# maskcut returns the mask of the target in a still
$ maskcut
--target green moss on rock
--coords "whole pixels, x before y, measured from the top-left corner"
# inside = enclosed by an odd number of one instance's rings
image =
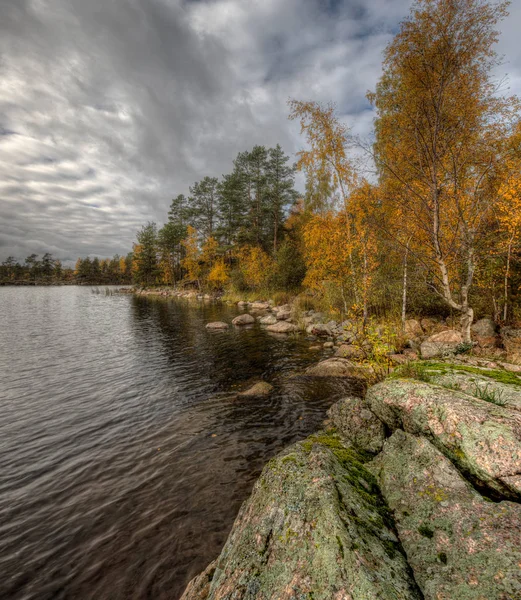
[[[345,447],[337,433],[321,432],[293,446],[268,463],[247,502],[243,505],[226,544],[218,560],[213,578],[201,586],[198,578],[192,581],[182,600],[254,599],[259,600],[312,598],[320,600],[420,599],[421,595],[413,579],[393,528],[391,516],[381,496],[374,476],[364,466],[365,457],[351,448]]]

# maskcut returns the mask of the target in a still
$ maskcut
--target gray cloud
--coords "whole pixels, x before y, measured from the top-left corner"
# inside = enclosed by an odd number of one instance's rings
[[[206,174],[218,176],[228,171],[237,152],[258,144],[280,144],[292,154],[301,146],[297,124],[286,121],[288,97],[336,102],[347,123],[364,136],[370,132],[373,115],[365,99],[365,90],[373,88],[380,73],[381,53],[400,20],[407,14],[410,0],[111,0],[0,0],[0,260],[12,253],[21,260],[31,252],[51,251],[65,261],[88,255],[108,256],[129,251],[137,229],[148,220],[163,221],[172,197]],[[509,21],[505,23],[500,49],[511,61],[502,69],[509,72],[512,91],[521,92],[521,54],[516,41],[516,24],[521,17],[521,2],[515,1]]]

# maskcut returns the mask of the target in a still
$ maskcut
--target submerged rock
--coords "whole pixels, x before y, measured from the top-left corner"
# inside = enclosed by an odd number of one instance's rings
[[[238,316],[233,319],[232,324],[236,326],[240,326],[245,325],[252,324],[255,322],[255,318],[252,315],[248,314],[243,314]]]
[[[295,332],[298,328],[294,325],[285,321],[279,321],[273,324],[272,324],[267,327],[267,331],[275,333],[288,333]]]
[[[463,339],[460,332],[453,330],[446,330],[431,336],[421,344],[421,355],[423,359],[428,359],[442,356],[449,353],[453,353],[458,345],[462,343]]]
[[[262,381],[264,382],[259,382],[255,384],[251,387],[244,391],[238,394],[239,397],[265,397],[270,395],[273,390],[273,386],[269,383]]]
[[[230,326],[226,323],[217,321],[219,322],[212,322],[207,324],[205,328],[212,330],[221,330],[226,329]]]
[[[478,494],[446,457],[425,439],[415,437],[398,429],[385,444],[383,452],[371,463],[371,470],[376,474],[383,494],[394,516],[399,536],[415,576],[426,600],[512,600],[521,598],[521,505],[510,502],[491,503]]]
[[[402,429],[412,434],[425,436],[446,456],[477,486],[494,495],[520,501],[521,496],[521,414],[517,411],[508,409],[480,399],[474,398],[464,393],[417,381],[396,379],[385,381],[370,388],[366,394],[372,410],[391,430]]]
[[[365,452],[375,454],[381,451],[385,438],[385,427],[381,420],[372,412],[369,409],[365,402],[359,398],[353,398],[349,397],[338,402],[332,405],[327,414],[336,429],[341,437],[356,448]]]
[[[392,522],[380,496],[374,478],[364,467],[356,453],[343,447],[337,438],[323,435],[313,437],[288,449],[267,464],[250,497],[242,507],[221,555],[205,572],[190,583],[181,600],[287,600],[294,599],[335,600],[415,600],[421,598],[393,530]]]

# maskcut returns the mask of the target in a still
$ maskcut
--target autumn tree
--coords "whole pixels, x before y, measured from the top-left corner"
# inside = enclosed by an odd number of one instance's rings
[[[201,267],[200,263],[201,257],[201,252],[199,247],[197,230],[191,226],[187,226],[187,237],[181,242],[185,250],[185,254],[181,262],[182,267],[186,270],[188,278],[193,281],[197,282],[198,287],[200,287]]]
[[[270,278],[275,270],[275,263],[268,253],[258,246],[244,246],[238,250],[238,262],[245,282],[250,288],[259,289],[267,286]]]
[[[470,341],[470,326],[474,317],[469,295],[481,249],[480,242],[496,193],[494,175],[499,156],[500,141],[507,135],[515,103],[497,95],[491,71],[499,62],[493,47],[497,40],[496,24],[506,15],[506,3],[493,4],[483,0],[418,0],[412,8],[410,17],[401,23],[399,32],[385,51],[384,72],[375,93],[369,95],[377,110],[375,156],[383,186],[389,184],[399,191],[394,200],[403,204],[405,238],[409,232],[414,241],[416,256],[430,271],[434,288],[450,307],[461,314],[462,333],[465,341]]]
[[[508,316],[509,302],[509,286],[512,268],[512,259],[515,250],[521,246],[521,164],[511,169],[511,174],[501,186],[499,190],[498,199],[496,207],[498,220],[500,229],[499,246],[506,256],[505,261],[505,269],[503,291],[503,320],[506,321]]]
[[[353,161],[349,156],[348,150],[351,143],[348,129],[340,120],[336,114],[336,110],[333,104],[323,105],[317,102],[306,102],[293,99],[289,101],[290,111],[289,120],[299,120],[302,132],[310,148],[297,152],[298,160],[296,168],[306,173],[308,191],[315,194],[319,189],[322,206],[316,206],[318,210],[328,211],[340,205],[345,206],[350,192],[357,185],[358,179],[356,169]]]

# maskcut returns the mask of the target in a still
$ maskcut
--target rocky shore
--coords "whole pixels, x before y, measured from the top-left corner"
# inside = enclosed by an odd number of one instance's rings
[[[252,302],[240,301],[236,305],[243,313],[231,322],[233,326],[251,325],[257,321],[272,335],[304,334],[309,338],[311,350],[328,350],[332,356],[357,363],[364,362],[370,357],[375,340],[386,349],[386,355],[391,365],[398,365],[421,358],[429,360],[456,356],[460,360],[476,364],[484,359],[492,367],[521,372],[521,329],[509,326],[500,328],[489,318],[482,318],[472,325],[472,347],[467,347],[463,340],[455,318],[432,317],[407,320],[399,347],[391,341],[384,324],[378,325],[373,333],[373,340],[369,340],[358,322],[348,319],[341,321],[327,318],[324,313],[314,310],[300,310],[296,303],[277,305],[267,299]],[[194,290],[179,290],[172,288],[152,288],[148,289],[121,289],[122,293],[133,293],[143,296],[169,297],[204,301],[221,300],[218,296],[198,293]],[[208,323],[208,329],[227,329],[227,322]],[[466,354],[472,349],[472,358]]]
[[[242,507],[220,556],[186,587],[182,600],[298,599],[333,600],[414,599],[443,600],[521,600],[521,378],[508,372],[509,383],[501,382],[497,371],[476,368],[478,374],[463,370],[460,365],[432,366],[424,381],[409,379],[388,379],[368,389],[365,399],[347,398],[333,405],[322,431],[286,449],[266,465],[249,498]]]

